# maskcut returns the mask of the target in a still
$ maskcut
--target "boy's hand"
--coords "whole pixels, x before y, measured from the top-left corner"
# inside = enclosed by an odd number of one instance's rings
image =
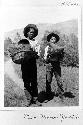
[[[49,46],[53,48],[53,50],[57,51],[55,50],[57,50],[57,45],[53,44],[55,43],[49,42]]]
[[[64,49],[64,47],[61,47],[53,43],[50,43],[49,41],[49,46],[53,48],[53,50],[58,52],[59,51],[65,50]]]

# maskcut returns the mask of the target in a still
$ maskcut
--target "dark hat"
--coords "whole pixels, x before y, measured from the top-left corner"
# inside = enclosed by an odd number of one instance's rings
[[[56,38],[56,42],[58,42],[60,38],[57,34],[53,33],[50,33],[47,37],[47,41],[49,42],[52,36]]]
[[[34,37],[36,37],[38,34],[38,29],[36,25],[34,24],[28,24],[24,29],[24,36],[27,37],[27,32],[29,32],[30,28],[33,28],[35,31]]]

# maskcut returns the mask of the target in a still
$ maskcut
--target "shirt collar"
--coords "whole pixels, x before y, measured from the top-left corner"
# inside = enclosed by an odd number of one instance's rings
[[[27,40],[31,41],[35,41],[35,39],[34,38],[30,40],[28,37]]]

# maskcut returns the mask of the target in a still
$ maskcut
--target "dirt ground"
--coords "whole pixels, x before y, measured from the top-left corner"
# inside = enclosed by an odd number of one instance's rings
[[[45,90],[46,86],[45,81],[45,66],[38,66],[38,89],[39,95],[38,97],[42,107],[53,107],[74,106],[78,106],[79,104],[79,68],[73,67],[61,67],[62,75],[62,80],[64,88],[65,93],[64,94],[62,99],[56,96],[54,96],[48,101],[46,100],[45,95]],[[6,69],[4,73],[4,106],[7,107],[28,107],[29,102],[28,101],[24,93],[23,82],[21,78],[21,75],[20,66],[15,64],[10,63],[10,65],[7,63],[7,65],[5,65],[6,68],[8,64],[10,68],[11,66],[13,67],[11,68],[10,69],[10,74],[9,71],[5,68]],[[52,84],[51,83],[52,92],[56,93],[57,89],[57,83],[55,77],[53,77]],[[29,105],[32,107],[38,107],[38,105]],[[5,63],[7,62],[8,62],[7,60]],[[17,76],[17,80],[16,78]]]

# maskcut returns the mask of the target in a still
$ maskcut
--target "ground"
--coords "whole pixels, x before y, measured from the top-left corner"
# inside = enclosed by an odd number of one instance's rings
[[[45,80],[45,68],[47,67],[43,66],[38,66],[38,87],[39,95],[39,99],[42,105],[42,107],[48,107],[65,106],[78,106],[79,104],[79,68],[73,67],[74,68],[70,67],[65,67],[61,66],[62,76],[62,80],[64,88],[65,93],[63,97],[63,99],[59,99],[61,98],[55,96],[51,99],[48,101],[44,100],[45,96],[45,85],[46,87]],[[4,76],[4,106],[7,107],[27,107],[29,103],[24,93],[23,82],[21,80],[21,75],[20,65],[13,64],[13,69],[14,67],[15,72],[18,76],[20,79],[20,80],[16,80],[18,81],[18,83],[9,76],[13,76],[15,77],[12,72],[13,71],[9,72],[12,74],[7,73],[8,71],[9,70],[5,71]],[[56,93],[57,87],[57,83],[55,77],[53,77],[52,84],[51,83],[52,90],[55,94]],[[32,107],[35,106],[39,106],[37,105],[31,105]],[[6,63],[8,60],[5,61],[5,62]],[[8,63],[7,65],[9,65]]]

